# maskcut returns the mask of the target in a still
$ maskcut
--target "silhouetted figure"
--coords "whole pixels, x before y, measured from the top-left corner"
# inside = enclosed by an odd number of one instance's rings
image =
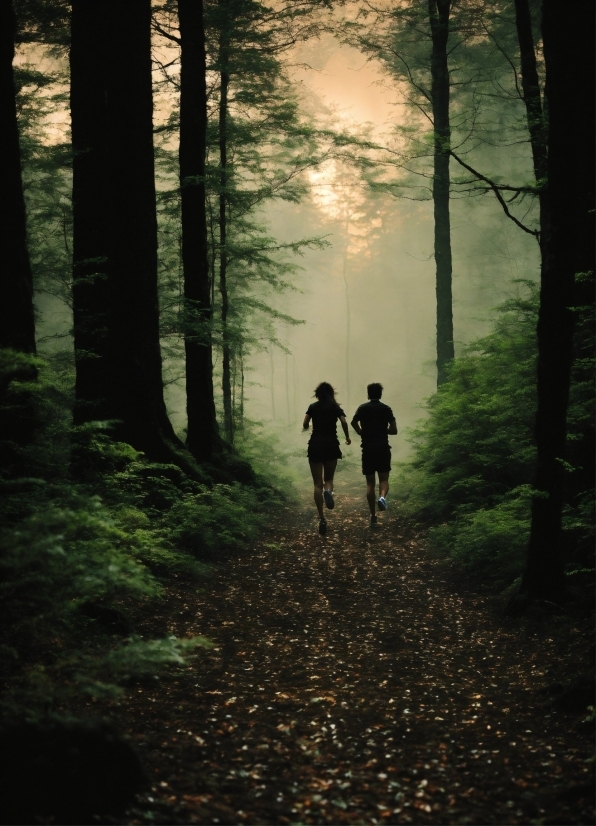
[[[308,430],[311,420],[313,424],[313,430],[308,446],[308,457],[314,484],[314,498],[319,516],[319,534],[326,534],[327,525],[323,510],[323,502],[329,510],[334,507],[333,490],[333,481],[338,459],[343,458],[337,436],[337,420],[339,419],[345,434],[347,446],[351,444],[345,413],[336,401],[334,388],[328,382],[321,382],[314,391],[317,400],[307,409],[303,423],[304,430]]]
[[[384,512],[387,508],[386,498],[389,488],[389,475],[391,468],[391,448],[387,437],[398,433],[396,421],[391,408],[380,401],[384,387],[379,383],[372,383],[367,386],[368,402],[359,406],[350,424],[362,439],[362,471],[367,483],[367,499],[371,515],[371,528],[375,529],[379,527],[375,508],[376,495],[375,491],[376,481],[375,474],[379,475],[379,497],[377,501],[378,509]]]

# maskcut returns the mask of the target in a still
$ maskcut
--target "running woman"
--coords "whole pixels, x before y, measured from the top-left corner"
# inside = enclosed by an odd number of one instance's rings
[[[380,401],[384,387],[378,383],[372,383],[367,386],[368,402],[359,406],[350,424],[362,440],[362,471],[366,478],[367,486],[366,494],[371,516],[371,528],[375,529],[379,527],[375,510],[375,493],[376,473],[379,479],[379,496],[377,503],[379,511],[385,511],[387,507],[386,498],[389,488],[389,475],[391,468],[391,450],[388,440],[388,435],[396,435],[398,432],[396,420],[390,407]]]
[[[346,446],[351,444],[345,413],[336,401],[334,388],[328,382],[321,382],[314,391],[317,401],[308,406],[303,423],[303,429],[308,430],[312,419],[313,431],[308,444],[308,457],[314,484],[314,499],[319,516],[319,533],[325,535],[327,528],[327,523],[324,515],[323,502],[329,510],[334,507],[333,490],[333,481],[338,459],[343,458],[337,436],[337,420],[339,419],[346,438]]]

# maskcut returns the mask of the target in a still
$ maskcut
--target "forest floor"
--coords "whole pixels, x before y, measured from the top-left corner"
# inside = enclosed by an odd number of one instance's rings
[[[290,505],[276,512],[265,536],[250,553],[227,562],[199,590],[196,583],[169,585],[163,615],[145,618],[143,636],[166,632],[182,637],[202,633],[214,642],[174,678],[136,684],[111,714],[136,742],[154,784],[125,823],[314,824],[420,823],[427,824],[593,824],[593,744],[585,706],[563,711],[553,699],[561,687],[588,668],[592,626],[557,614],[524,620],[504,616],[500,600],[462,583],[452,563],[431,557],[393,509],[380,516],[381,530],[370,531],[363,490],[360,495],[339,495],[328,517],[328,535],[319,537],[313,504]]]

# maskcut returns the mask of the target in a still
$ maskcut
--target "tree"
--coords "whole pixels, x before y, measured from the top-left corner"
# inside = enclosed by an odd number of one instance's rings
[[[230,64],[231,31],[235,26],[239,3],[227,3],[227,0],[219,0],[218,5],[219,31],[217,61],[220,83],[218,114],[219,179],[219,287],[221,295],[222,353],[222,389],[224,412],[224,431],[228,440],[233,443],[234,434],[233,423],[231,371],[231,350],[228,323],[229,308],[227,235],[228,211],[228,139]]]
[[[97,4],[81,3],[73,33],[73,88],[76,101],[80,82],[84,88],[101,89],[105,104],[102,136],[75,171],[86,176],[86,184],[104,174],[105,214],[99,241],[87,224],[93,220],[93,209],[80,210],[75,223],[75,249],[81,234],[99,245],[100,259],[106,256],[106,343],[92,342],[96,353],[101,346],[107,367],[105,384],[106,402],[100,406],[104,415],[113,421],[115,437],[146,453],[153,460],[176,463],[191,474],[196,473],[192,462],[185,457],[182,443],[176,438],[166,412],[162,384],[157,287],[157,232],[152,117],[151,0],[133,0],[123,6],[114,0],[103,0]],[[104,61],[84,62],[80,56],[78,38],[90,34],[92,14],[100,14],[95,31],[100,43],[97,54],[111,56],[107,66]],[[77,121],[84,110],[77,104],[73,110],[73,136],[82,134]],[[91,290],[103,290],[103,279],[92,278],[88,285]],[[89,258],[79,258],[79,262],[89,262]]]
[[[276,54],[312,31],[311,13],[320,5],[316,0],[272,9],[254,0],[235,0],[229,3],[204,2],[204,18],[209,85],[207,92],[208,105],[206,182],[207,188],[211,310],[202,312],[203,321],[193,324],[204,341],[210,341],[220,352],[224,434],[229,443],[233,442],[238,410],[244,410],[243,389],[244,361],[252,345],[261,346],[264,334],[271,338],[271,318],[292,322],[291,318],[272,310],[265,301],[262,288],[258,297],[250,295],[249,284],[257,280],[275,290],[287,285],[282,276],[293,268],[281,259],[286,252],[298,253],[314,239],[281,245],[266,235],[259,209],[270,198],[298,199],[304,187],[297,182],[301,172],[320,158],[314,150],[313,132],[298,118],[298,105]],[[186,230],[180,231],[178,220],[179,193],[169,189],[174,162],[167,143],[179,124],[177,99],[183,95],[182,82],[171,69],[178,61],[177,49],[185,48],[177,32],[182,24],[176,3],[167,2],[154,9],[154,27],[171,49],[167,59],[158,58],[164,82],[159,86],[173,110],[167,123],[157,129],[166,142],[160,150],[160,190],[162,235],[169,273],[165,302],[171,308],[178,306],[178,286],[172,274]],[[169,314],[165,329],[173,345],[167,346],[173,363],[177,361],[175,337],[194,326],[182,315]],[[250,331],[249,319],[256,314],[269,316],[253,335]]]
[[[157,228],[154,169],[151,55],[151,0],[130,0],[124,6],[114,0],[106,0],[104,4],[107,34],[106,53],[112,55],[106,71],[108,108],[107,142],[109,206],[108,223],[109,359],[110,367],[109,403],[111,418],[118,419],[117,436],[157,460],[170,461],[177,458],[173,445],[181,446],[175,436],[165,408],[162,383],[157,286]]]
[[[432,191],[434,212],[434,248],[436,271],[436,293],[437,315],[436,339],[437,353],[437,385],[443,384],[447,377],[446,367],[454,357],[452,293],[452,263],[449,203],[450,195],[450,177],[449,170],[451,133],[449,112],[450,98],[450,88],[447,45],[449,36],[449,19],[452,0],[429,0],[429,16],[432,44],[430,67],[431,71],[431,98],[434,146]]]
[[[453,0],[429,0],[425,8],[411,2],[386,10],[374,9],[375,25],[363,28],[356,24],[348,24],[347,31],[348,40],[379,60],[390,74],[409,85],[408,103],[421,115],[422,121],[418,126],[418,136],[424,129],[423,124],[430,124],[432,143],[432,174],[426,168],[418,173],[432,180],[431,192],[434,216],[434,251],[436,274],[436,346],[437,386],[447,379],[447,366],[454,357],[450,207],[451,188],[450,163],[452,132],[450,111],[452,83],[449,62],[453,60],[453,52],[465,41],[470,28],[467,5],[459,8],[457,22],[452,21]],[[428,145],[418,137],[413,155],[406,160],[402,149],[396,153],[401,157],[396,164],[411,172],[411,160],[428,159]],[[464,33],[456,43],[450,42],[453,32]],[[371,12],[365,9],[360,11],[365,21]],[[425,200],[427,194],[415,196]]]
[[[3,249],[4,261],[0,276],[0,347],[7,347],[27,353],[36,353],[33,296],[33,280],[27,245],[27,225],[21,173],[21,163],[13,71],[14,41],[16,22],[11,0],[0,0],[0,118],[4,125],[5,143],[1,158],[0,174],[4,185],[4,213],[0,226],[0,241]]]
[[[108,237],[109,213],[107,125],[108,103],[104,72],[97,69],[102,66],[107,37],[105,27],[107,23],[104,4],[72,0],[70,66],[71,73],[70,96],[73,165],[73,274],[72,287],[74,347],[76,368],[74,418],[75,424],[108,418],[110,411],[108,403],[110,378],[108,359]]]
[[[594,54],[592,38],[594,27],[594,4],[589,0],[571,0],[563,11],[556,0],[543,0],[542,19],[548,105],[548,127],[547,192],[548,224],[542,242],[543,253],[538,328],[538,402],[535,428],[537,455],[535,486],[539,494],[533,499],[531,531],[522,589],[531,597],[552,599],[560,596],[564,587],[564,558],[561,545],[561,526],[565,484],[566,424],[573,350],[574,305],[577,299],[576,276],[582,273],[594,272]]]
[[[179,166],[181,199],[182,257],[184,284],[187,421],[187,446],[198,461],[210,461],[219,440],[217,428],[213,387],[212,351],[210,331],[211,307],[206,208],[205,167],[207,120],[206,66],[203,3],[196,0],[178,0],[181,58],[180,87],[180,131]]]

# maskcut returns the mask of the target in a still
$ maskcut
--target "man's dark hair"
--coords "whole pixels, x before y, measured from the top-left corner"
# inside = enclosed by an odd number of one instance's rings
[[[372,383],[367,386],[367,391],[369,399],[379,399],[382,397],[383,387],[380,383]]]

